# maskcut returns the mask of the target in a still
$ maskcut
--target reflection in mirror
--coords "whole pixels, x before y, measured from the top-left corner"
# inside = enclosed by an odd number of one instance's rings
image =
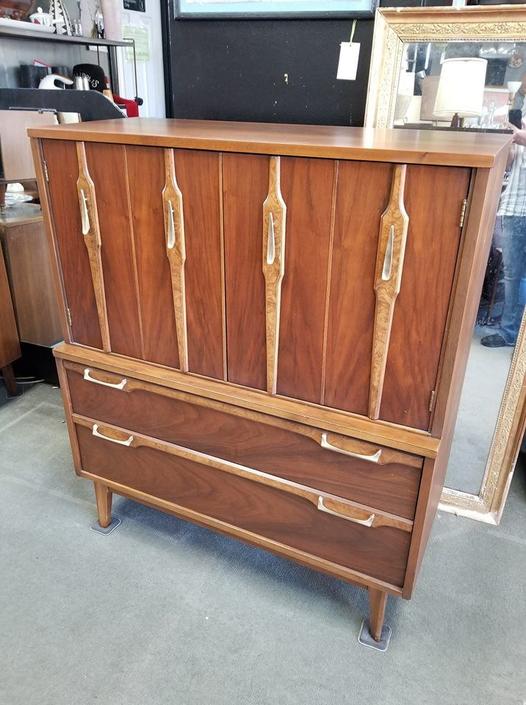
[[[394,120],[394,127],[430,128],[443,127],[459,127],[483,129],[508,129],[509,110],[522,110],[526,85],[526,43],[506,42],[500,43],[472,42],[430,43],[412,43],[404,45],[402,64],[399,77]]]
[[[448,487],[470,493],[479,494],[510,366],[526,303],[526,158],[524,146],[513,145],[500,201],[472,343],[453,442],[446,483]]]
[[[515,145],[512,149],[506,172],[463,388],[446,481],[447,487],[478,496],[483,482],[501,404],[526,301],[526,156],[524,147]],[[398,85],[394,122],[394,127],[428,129],[510,130],[510,122],[521,128],[526,114],[526,43],[461,42],[447,43],[406,43]]]

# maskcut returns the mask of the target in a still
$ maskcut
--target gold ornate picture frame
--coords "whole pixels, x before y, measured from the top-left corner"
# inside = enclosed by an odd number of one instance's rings
[[[399,77],[405,44],[412,42],[493,42],[526,41],[526,4],[464,7],[402,8],[377,9],[376,13],[364,126],[388,128],[393,126]],[[444,487],[439,509],[489,523],[498,524],[504,507],[518,454],[526,426],[526,313],[516,343],[479,494],[472,494]]]

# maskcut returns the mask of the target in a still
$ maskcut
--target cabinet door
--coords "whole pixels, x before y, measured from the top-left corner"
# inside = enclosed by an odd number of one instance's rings
[[[388,201],[393,173],[392,164],[341,161],[338,166],[331,273],[328,304],[325,382],[324,403],[328,406],[353,412],[362,415],[367,415],[368,411],[371,362],[375,308],[374,282],[380,220]]]
[[[332,205],[337,174],[337,163],[331,160],[295,158],[282,158],[281,173],[281,190],[287,210],[285,256],[285,272],[283,280],[278,363],[277,391],[281,394],[317,403],[322,401],[324,343],[327,289],[333,220]]]
[[[316,403],[322,401],[325,315],[333,214],[333,197],[337,168],[336,162],[330,160],[231,154],[223,156],[223,204],[224,220],[228,380],[233,382]]]
[[[468,196],[470,169],[460,168],[411,165],[407,167],[405,200],[409,221],[406,250],[400,292],[395,306],[380,411],[380,419],[422,429],[429,428],[431,395],[436,385],[461,236],[460,218],[463,200]]]
[[[460,215],[469,187],[470,169],[317,159],[228,155],[223,157],[223,180],[228,380],[278,394],[417,428],[428,429],[431,393],[435,389],[461,234]]]
[[[259,389],[266,390],[265,283],[263,272],[263,204],[268,193],[269,179],[269,158],[265,156],[251,155],[225,154],[223,158],[223,186],[227,341],[228,381]]]
[[[106,301],[108,326],[110,331],[111,351],[138,358],[143,357],[143,353],[137,285],[137,274],[134,256],[134,242],[130,208],[130,200],[126,164],[126,147],[121,145],[92,143],[86,143],[85,148],[88,173],[93,182],[96,199],[96,207],[100,232],[102,268]]]
[[[42,145],[44,158],[46,162],[49,181],[47,186],[52,224],[60,266],[66,303],[69,311],[71,341],[95,348],[102,348],[102,339],[88,253],[82,233],[77,186],[79,169],[75,142],[56,140],[43,140]]]
[[[184,219],[184,231],[186,258],[184,267],[188,349],[188,369],[192,372],[220,379],[226,379],[226,346],[224,300],[224,274],[221,182],[221,157],[219,153],[194,150],[175,150],[175,173],[181,196]]]
[[[436,384],[461,235],[460,216],[469,187],[470,169],[409,165],[363,164],[348,162],[339,165],[328,316],[325,405],[424,430],[429,427],[432,394]],[[382,285],[399,276],[399,290],[381,291]]]

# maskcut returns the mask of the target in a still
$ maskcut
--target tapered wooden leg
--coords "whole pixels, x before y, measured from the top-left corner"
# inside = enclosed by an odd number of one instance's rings
[[[387,597],[387,592],[371,588],[368,588],[369,596],[369,629],[371,634],[375,641],[380,641],[381,637],[384,620]]]
[[[10,364],[0,369],[2,374],[6,388],[8,396],[17,396],[17,385],[16,380],[13,369],[11,364]]]
[[[102,528],[107,528],[111,523],[112,519],[111,515],[112,501],[112,492],[107,486],[102,483],[94,481],[94,483],[98,517],[98,522]]]

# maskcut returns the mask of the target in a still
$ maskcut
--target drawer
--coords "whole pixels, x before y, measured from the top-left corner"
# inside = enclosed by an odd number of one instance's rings
[[[371,513],[344,500],[237,465],[225,463],[194,451],[187,452],[176,446],[125,430],[74,416],[83,471],[174,505],[170,510],[181,514],[202,523],[207,524],[207,518],[224,522],[220,530],[243,536],[242,532],[251,532],[245,536],[252,543],[258,543],[257,537],[278,543],[271,548],[288,556],[287,547],[399,587],[403,585],[413,523],[387,515]]]
[[[292,422],[195,396],[94,369],[88,369],[66,361],[65,366],[74,413],[95,419],[244,465],[409,519],[414,517],[423,462],[422,458]]]

